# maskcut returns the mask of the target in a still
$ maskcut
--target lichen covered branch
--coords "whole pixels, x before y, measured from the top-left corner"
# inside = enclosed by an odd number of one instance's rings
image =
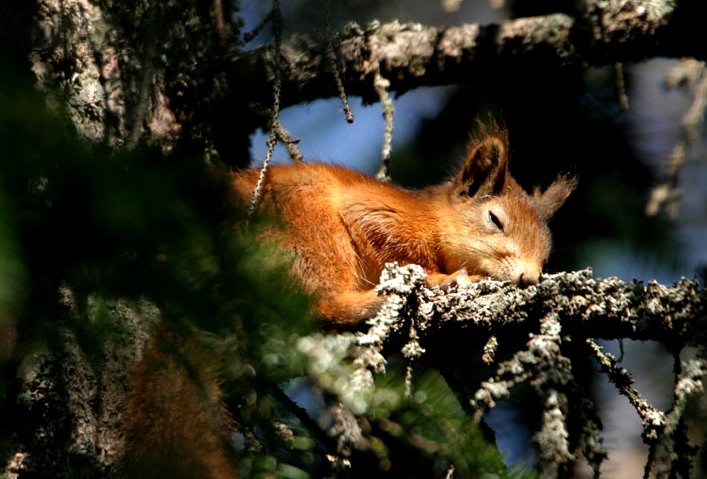
[[[522,290],[508,283],[486,280],[464,287],[430,288],[426,286],[424,272],[416,265],[400,267],[390,263],[384,271],[378,291],[388,298],[366,332],[333,335],[331,354],[310,354],[312,360],[320,363],[315,369],[326,372],[319,384],[326,390],[336,389],[345,404],[356,414],[361,414],[375,398],[372,375],[386,371],[384,348],[397,343],[404,356],[415,359],[438,352],[445,347],[444,338],[451,334],[468,338],[492,336],[497,347],[512,336],[527,335],[526,346],[499,364],[469,399],[478,420],[501,399],[509,396],[512,388],[522,383],[528,383],[543,401],[543,424],[533,437],[538,450],[541,477],[555,477],[568,469],[577,457],[570,446],[567,415],[579,414],[582,424],[577,451],[585,456],[596,475],[606,454],[599,433],[601,426],[592,403],[581,390],[572,368],[572,362],[563,352],[563,344],[585,341],[603,373],[632,404],[643,422],[643,439],[653,450],[647,467],[662,478],[678,469],[689,470],[689,457],[692,450],[687,443],[682,417],[687,399],[703,391],[702,379],[707,371],[703,357],[704,333],[693,334],[705,330],[706,292],[697,281],[684,280],[669,286],[656,283],[624,282],[616,278],[594,279],[590,270],[547,275],[536,285]],[[700,352],[697,359],[683,362],[676,379],[674,404],[670,411],[664,413],[652,405],[633,387],[630,373],[619,365],[613,356],[602,351],[592,338],[626,338],[658,340],[677,353],[687,345],[696,346]],[[355,353],[348,381],[334,380],[341,373],[321,364],[321,358],[350,354],[355,345]],[[479,349],[479,360],[491,365],[495,358]],[[315,343],[320,347],[328,343],[320,338]],[[682,450],[677,459],[669,452]]]
[[[691,40],[680,37],[679,32],[690,29],[681,24],[695,17],[687,12],[677,16],[675,2],[627,0],[619,2],[587,1],[583,12],[574,17],[561,13],[535,17],[513,19],[490,25],[468,24],[449,27],[438,27],[417,23],[373,22],[365,26],[349,23],[339,35],[336,56],[343,67],[342,76],[348,95],[358,95],[371,102],[377,101],[375,74],[379,74],[390,81],[390,90],[401,93],[417,87],[472,82],[490,72],[531,64],[559,67],[583,65],[588,61],[594,65],[613,65],[617,62],[636,61],[658,55],[679,57],[704,55]],[[285,93],[283,106],[340,94],[327,75],[320,74],[330,68],[331,47],[313,38],[299,36],[283,50],[287,63],[288,77],[283,80]],[[272,53],[267,46],[234,57],[232,75],[236,84],[242,84],[254,69],[268,71],[266,64]],[[255,96],[267,99],[267,92],[262,85],[252,84],[248,88]]]

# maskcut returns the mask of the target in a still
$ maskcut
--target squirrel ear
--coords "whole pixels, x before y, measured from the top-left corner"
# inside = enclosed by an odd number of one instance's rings
[[[546,220],[553,216],[576,187],[578,182],[577,178],[560,175],[544,192],[540,192],[539,188],[535,189],[533,195],[538,212],[542,218]]]
[[[508,140],[506,131],[498,134],[487,136],[479,142],[470,144],[462,168],[453,180],[453,188],[458,194],[472,197],[476,195],[484,196],[489,195],[496,195],[500,193],[505,183],[508,169]]]

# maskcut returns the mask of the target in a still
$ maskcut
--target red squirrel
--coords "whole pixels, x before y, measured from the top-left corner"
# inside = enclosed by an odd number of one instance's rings
[[[552,244],[547,222],[574,189],[576,180],[560,176],[543,192],[526,193],[508,173],[508,137],[505,131],[495,130],[471,142],[462,166],[447,182],[415,191],[403,189],[344,168],[317,163],[273,166],[266,172],[260,209],[280,217],[263,235],[294,252],[293,273],[314,297],[314,312],[328,327],[353,327],[372,317],[385,298],[378,297],[374,289],[385,263],[418,264],[427,271],[429,285],[442,285],[490,277],[526,285],[537,283]],[[126,441],[125,457],[118,468],[117,477],[187,477],[234,478],[237,468],[231,436],[233,423],[221,403],[217,356],[206,346],[165,326],[148,344],[133,377],[133,392],[127,397],[122,432]],[[260,172],[250,169],[232,174],[233,199],[244,206],[249,203]]]
[[[471,141],[460,169],[447,182],[418,190],[407,190],[342,167],[316,163],[271,166],[268,170],[263,185],[261,207],[281,219],[280,228],[267,234],[295,253],[293,273],[314,297],[314,312],[327,325],[337,327],[356,325],[373,316],[383,300],[374,290],[385,263],[418,264],[427,272],[430,286],[477,280],[486,277],[511,281],[522,286],[535,284],[550,253],[552,239],[546,222],[564,202],[576,185],[576,179],[560,176],[543,192],[537,189],[529,196],[508,172],[509,150],[507,131],[495,128],[482,137]],[[252,196],[259,172],[254,169],[234,173],[233,183],[236,200],[246,204]]]

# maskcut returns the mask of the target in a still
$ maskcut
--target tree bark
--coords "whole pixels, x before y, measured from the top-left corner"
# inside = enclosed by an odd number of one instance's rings
[[[345,86],[348,94],[361,96],[370,103],[378,100],[374,85],[374,73],[379,73],[391,82],[390,89],[400,94],[421,86],[473,83],[490,72],[505,71],[526,67],[563,68],[609,65],[619,62],[633,62],[660,56],[705,58],[707,51],[704,47],[707,36],[703,35],[695,9],[701,8],[694,2],[649,1],[631,0],[616,2],[602,2],[593,0],[586,2],[585,9],[574,16],[559,14],[511,20],[489,25],[470,24],[454,27],[436,27],[415,23],[373,23],[363,28],[355,24],[348,24],[338,39],[337,58],[342,66]],[[281,74],[283,78],[282,105],[286,106],[338,95],[328,67],[324,42],[298,36],[282,50],[286,65]],[[252,82],[254,78],[273,78],[273,50],[269,45],[236,56],[229,76],[231,83],[246,86],[253,96],[266,105],[270,104],[272,95],[269,84]]]
[[[611,339],[653,340],[680,348],[686,346],[699,346],[707,344],[707,294],[698,280],[684,280],[668,286],[651,281],[646,284],[639,281],[627,283],[617,278],[593,278],[591,270],[545,275],[537,286],[521,290],[511,284],[488,281],[472,285],[469,289],[457,289],[446,292],[435,290],[426,290],[421,293],[419,307],[421,320],[417,325],[422,337],[447,328],[470,329],[472,335],[480,329],[500,332],[506,329],[527,329],[533,318],[539,318],[552,313],[558,314],[564,332],[572,336]]]

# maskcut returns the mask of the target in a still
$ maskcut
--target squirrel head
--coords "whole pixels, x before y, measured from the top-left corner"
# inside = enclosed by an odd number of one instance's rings
[[[443,266],[449,273],[464,268],[470,274],[511,281],[522,286],[536,284],[551,249],[551,237],[547,222],[559,208],[576,186],[576,179],[560,175],[544,192],[537,188],[531,196],[523,190],[509,173],[508,135],[506,131],[496,131],[479,140],[472,141],[461,168],[447,185],[447,196],[453,221],[442,219],[440,245]]]

